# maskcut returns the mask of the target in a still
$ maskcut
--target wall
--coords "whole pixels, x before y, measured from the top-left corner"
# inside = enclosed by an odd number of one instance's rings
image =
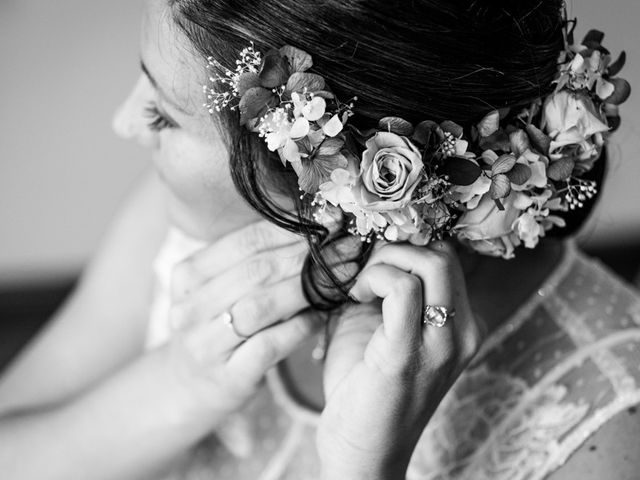
[[[104,2],[77,0],[1,0],[0,9],[0,282],[46,276],[76,271],[93,251],[119,199],[147,163],[147,154],[134,145],[117,139],[110,131],[110,117],[138,74],[137,33],[141,8],[140,0],[114,0]],[[584,239],[591,244],[623,244],[640,240],[640,216],[636,210],[640,194],[637,184],[640,174],[639,150],[640,95],[636,94],[623,107],[623,126],[615,136],[609,181],[596,216],[585,230]],[[569,5],[572,12],[579,17],[579,32],[584,33],[590,25],[607,32],[607,44],[617,53],[621,48],[628,51],[630,59],[622,74],[640,91],[640,54],[633,41],[640,12],[640,2],[632,0],[582,0]]]

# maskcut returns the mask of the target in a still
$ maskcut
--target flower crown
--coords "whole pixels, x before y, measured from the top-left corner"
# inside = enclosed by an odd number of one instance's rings
[[[289,45],[262,55],[252,44],[242,51],[234,70],[226,69],[209,57],[212,75],[204,88],[207,98],[206,107],[211,114],[225,108],[239,111],[241,124],[264,139],[270,151],[277,152],[284,165],[290,164],[298,176],[300,190],[314,197],[315,220],[325,225],[345,222],[349,231],[367,241],[376,236],[390,242],[405,241],[422,246],[433,240],[452,235],[482,254],[512,258],[517,245],[533,248],[549,229],[566,225],[559,213],[579,208],[597,192],[595,182],[581,178],[601,155],[606,135],[620,124],[617,108],[630,94],[630,84],[617,76],[626,59],[623,51],[615,62],[601,44],[604,34],[592,29],[580,44],[573,45],[573,22],[565,22],[565,48],[560,52],[554,92],[523,107],[490,111],[476,124],[467,129],[451,121],[435,122],[428,119],[415,125],[397,116],[381,118],[376,129],[361,131],[349,124],[357,96],[342,104],[330,90],[322,76],[308,72],[313,64],[310,54]]]

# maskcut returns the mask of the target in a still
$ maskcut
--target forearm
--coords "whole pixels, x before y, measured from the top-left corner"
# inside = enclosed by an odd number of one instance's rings
[[[5,478],[16,480],[29,479],[118,479],[143,478],[178,456],[205,435],[213,426],[213,422],[203,421],[205,417],[188,408],[189,400],[180,398],[187,395],[187,390],[169,375],[157,374],[163,370],[156,362],[164,362],[163,351],[158,351],[141,358],[86,394],[67,404],[46,411],[16,415],[0,420],[0,470]]]

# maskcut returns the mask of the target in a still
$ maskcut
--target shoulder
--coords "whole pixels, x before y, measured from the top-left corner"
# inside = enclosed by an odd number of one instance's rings
[[[619,412],[592,435],[577,449],[564,465],[547,477],[547,480],[571,480],[575,479],[586,480],[623,480],[635,478],[640,468],[640,456],[638,456],[638,440],[640,436],[640,406],[636,405]]]

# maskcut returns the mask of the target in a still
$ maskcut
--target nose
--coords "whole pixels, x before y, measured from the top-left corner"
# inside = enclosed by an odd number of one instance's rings
[[[151,99],[145,85],[145,80],[142,76],[136,84],[132,91],[122,104],[117,108],[112,121],[112,127],[115,133],[120,137],[124,139],[134,139],[143,146],[152,147],[155,143],[155,132],[151,131],[148,126],[148,120],[144,113],[148,103],[150,103]]]

